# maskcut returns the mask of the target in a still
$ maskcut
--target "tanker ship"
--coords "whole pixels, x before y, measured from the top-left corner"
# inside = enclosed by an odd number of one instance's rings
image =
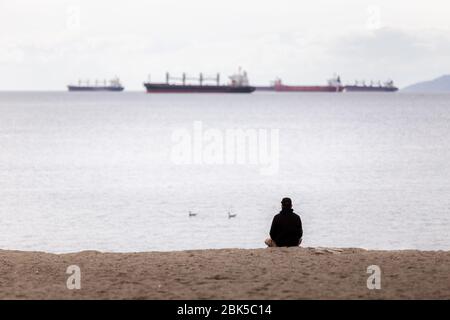
[[[273,90],[279,92],[342,92],[344,88],[342,85],[341,80],[339,76],[337,76],[327,81],[327,85],[299,85],[301,86],[295,85],[287,85],[283,84],[280,78],[275,80],[273,86]]]
[[[393,84],[395,83],[391,80],[387,80],[383,85],[379,80],[377,85],[376,85],[372,82],[371,81],[370,85],[366,85],[364,81],[360,84],[357,80],[354,85],[348,85],[344,86],[344,91],[347,92],[394,92],[398,91],[398,88]]]
[[[181,78],[172,77],[166,72],[166,82],[153,82],[149,81],[144,83],[147,93],[251,93],[255,91],[255,87],[249,85],[247,74],[245,71],[243,72],[239,69],[239,73],[229,76],[230,83],[226,85],[220,85],[220,74],[218,74],[214,77],[205,77],[201,72],[198,78],[187,77],[185,73],[183,73]],[[169,82],[172,80],[177,80],[182,82],[175,84]],[[212,81],[216,84],[205,84],[206,81]],[[198,83],[192,84],[193,83],[188,84],[187,81],[191,81],[193,80]]]
[[[117,92],[125,90],[124,89],[118,77],[111,79],[108,85],[106,80],[104,80],[101,84],[97,79],[93,85],[90,85],[90,84],[89,80],[88,80],[84,82],[80,80],[79,80],[77,85],[69,85],[67,86],[69,91],[113,91]]]

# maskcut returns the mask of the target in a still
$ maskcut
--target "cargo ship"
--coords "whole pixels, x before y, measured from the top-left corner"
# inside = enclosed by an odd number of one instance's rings
[[[69,91],[85,91],[89,92],[96,91],[94,92],[101,91],[108,91],[119,92],[124,90],[124,88],[121,83],[118,77],[111,79],[108,84],[106,80],[105,80],[101,84],[97,79],[93,85],[90,84],[89,80],[88,80],[84,82],[80,80],[79,80],[77,85],[69,85],[67,86]]]
[[[220,85],[220,74],[218,74],[214,77],[205,77],[201,72],[198,78],[187,77],[185,73],[183,73],[181,78],[171,77],[169,73],[166,73],[166,82],[153,82],[149,81],[144,83],[147,93],[251,93],[255,91],[255,87],[249,85],[247,74],[245,71],[243,72],[239,69],[239,73],[229,76],[230,83],[226,85]],[[207,84],[204,82],[213,80],[216,84]],[[182,82],[180,83],[170,83],[171,80],[177,80]],[[192,84],[193,83],[188,84],[187,81],[191,81],[193,80],[198,83]]]
[[[342,84],[339,76],[337,76],[327,81],[327,85],[286,85],[282,83],[281,79],[276,79],[273,85],[274,91],[281,92],[342,92],[344,88]]]
[[[380,80],[376,86],[372,81],[370,85],[366,85],[364,81],[361,84],[356,81],[354,85],[348,85],[344,86],[344,91],[347,92],[394,92],[398,91],[398,89],[394,84],[393,80],[389,80],[383,84],[381,84]]]

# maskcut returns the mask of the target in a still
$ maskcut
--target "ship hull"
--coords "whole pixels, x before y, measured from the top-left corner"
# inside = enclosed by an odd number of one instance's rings
[[[255,87],[249,86],[235,87],[231,86],[201,85],[186,85],[151,83],[144,83],[147,93],[251,93],[255,91]]]
[[[89,86],[70,86],[69,84],[68,89],[70,91],[89,92],[108,91],[119,92],[124,90],[124,87],[117,87],[101,86],[97,86],[93,87]]]
[[[282,85],[278,86],[274,86],[274,91],[281,92],[330,92],[341,92],[343,91],[343,87],[328,86],[295,86]]]
[[[398,88],[394,87],[380,87],[362,86],[345,86],[344,89],[345,92],[394,92],[398,91]]]
[[[275,90],[274,86],[257,86],[255,87],[256,91],[275,91]]]

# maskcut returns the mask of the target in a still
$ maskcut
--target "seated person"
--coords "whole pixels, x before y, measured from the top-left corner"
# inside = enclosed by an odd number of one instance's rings
[[[286,247],[299,246],[301,243],[303,234],[302,225],[300,216],[293,212],[292,206],[292,202],[290,198],[283,198],[281,202],[282,210],[278,214],[274,216],[271,227],[270,232],[270,238],[265,241],[265,244],[269,247]]]

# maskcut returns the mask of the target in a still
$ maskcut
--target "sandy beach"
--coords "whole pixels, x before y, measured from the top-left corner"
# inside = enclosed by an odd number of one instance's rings
[[[361,249],[301,248],[271,248],[267,249],[230,249],[169,252],[127,253],[102,253],[93,251],[65,254],[53,254],[36,252],[0,251],[0,299],[7,299],[349,299],[450,299],[450,251],[369,251]],[[371,290],[367,289],[367,268],[371,265],[378,265],[381,270],[381,290]],[[66,285],[69,276],[66,272],[69,265],[78,265],[81,271],[81,289],[69,290]]]

